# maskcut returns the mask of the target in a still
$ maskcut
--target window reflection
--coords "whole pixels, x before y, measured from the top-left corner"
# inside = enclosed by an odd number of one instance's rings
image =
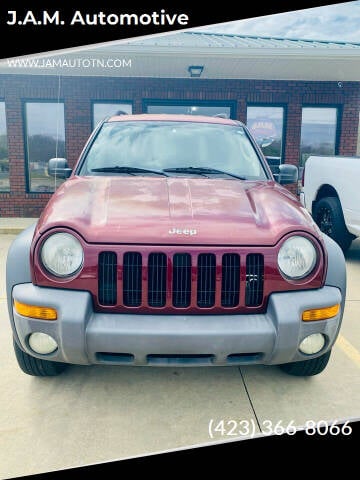
[[[132,105],[127,103],[107,102],[101,103],[103,102],[94,102],[93,105],[93,124],[94,128],[100,121],[109,116],[123,114],[132,114]]]
[[[119,172],[97,172],[92,169],[127,166],[161,171],[168,168],[195,167],[221,170],[249,179],[266,179],[265,173],[256,152],[242,127],[198,122],[110,122],[103,125],[87,154],[86,160],[81,170],[82,175],[119,175]],[[191,172],[176,173],[172,171],[171,175],[191,175]]]
[[[0,102],[0,192],[6,192],[10,191],[9,176],[9,166],[8,151],[7,130],[6,121],[5,102]]]
[[[228,105],[200,105],[195,102],[191,105],[187,104],[176,103],[172,104],[149,104],[147,107],[147,113],[154,114],[178,114],[195,115],[214,116],[218,116],[224,118],[231,118],[231,107]]]
[[[53,192],[63,180],[61,179],[55,179],[48,174],[48,162],[51,157],[65,157],[65,136],[64,113],[64,104],[55,102],[26,102],[25,107],[26,133],[26,152],[29,192]]]
[[[307,159],[310,155],[336,155],[336,141],[337,119],[337,108],[319,107],[314,108],[310,107],[303,107],[302,112],[301,137],[300,160],[300,166],[304,166]]]
[[[247,126],[266,157],[271,157],[271,160],[274,165],[279,165],[282,161],[283,132],[284,112],[284,107],[267,106],[263,106],[248,106],[247,111]]]

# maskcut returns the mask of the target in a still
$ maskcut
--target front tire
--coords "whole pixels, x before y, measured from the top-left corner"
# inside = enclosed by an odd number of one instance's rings
[[[318,374],[322,372],[326,367],[328,363],[331,354],[331,350],[318,357],[312,359],[279,365],[282,370],[288,374],[295,376],[313,376]]]
[[[23,372],[29,375],[42,377],[53,376],[58,375],[64,371],[68,364],[62,363],[49,361],[37,358],[30,355],[20,349],[15,340],[13,340],[13,344],[16,357],[19,366]]]
[[[324,197],[315,203],[313,215],[314,219],[321,231],[333,239],[342,249],[344,253],[348,250],[354,238],[354,236],[348,232],[345,222],[340,201],[337,197]]]

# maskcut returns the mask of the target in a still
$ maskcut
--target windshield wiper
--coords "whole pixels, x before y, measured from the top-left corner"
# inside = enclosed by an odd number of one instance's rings
[[[131,175],[135,175],[139,173],[151,173],[164,176],[169,176],[164,172],[150,169],[146,169],[128,166],[111,166],[107,167],[103,167],[95,168],[91,169],[92,172],[102,172],[107,173],[105,172],[114,173],[127,173]]]
[[[164,172],[185,173],[192,173],[201,175],[212,174],[222,174],[226,175],[242,180],[246,180],[246,178],[235,174],[224,171],[223,171],[216,169],[204,167],[177,167],[173,168],[170,168],[164,169]]]

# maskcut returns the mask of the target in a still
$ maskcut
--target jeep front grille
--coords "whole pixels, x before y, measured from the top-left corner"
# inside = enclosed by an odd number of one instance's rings
[[[256,306],[261,304],[263,299],[264,278],[264,258],[262,254],[249,254],[246,258],[246,291],[245,302],[246,306]]]
[[[112,252],[101,252],[99,256],[98,271],[98,276],[99,280],[98,287],[98,294],[99,302],[104,305],[116,305],[117,299],[117,257],[116,253]]]
[[[167,284],[166,286],[167,276],[167,259],[165,253],[152,253],[149,255],[148,266],[148,302],[149,306],[154,307],[161,307],[165,306],[166,300]]]
[[[240,255],[233,253],[227,253],[222,256],[222,277],[221,300],[221,305],[224,307],[233,307],[239,304],[240,279]]]
[[[191,308],[204,313],[214,308],[226,310],[230,308],[243,307],[260,307],[264,300],[264,254],[257,253],[242,255],[235,253],[176,253],[152,252],[146,255],[135,251],[121,253],[109,252],[103,252],[99,253],[98,300],[100,306],[116,306],[120,308],[137,307],[155,309],[169,307],[175,310]]]
[[[123,267],[123,302],[125,306],[133,307],[140,306],[142,301],[142,255],[137,252],[127,252],[124,254]]]
[[[210,253],[203,253],[198,255],[197,270],[197,303],[198,307],[203,308],[208,308],[213,306],[215,302],[215,294],[216,272],[216,258],[214,254]]]
[[[191,258],[190,254],[186,253],[176,253],[173,257],[173,276],[172,299],[173,306],[179,308],[185,308],[190,306],[191,300]]]

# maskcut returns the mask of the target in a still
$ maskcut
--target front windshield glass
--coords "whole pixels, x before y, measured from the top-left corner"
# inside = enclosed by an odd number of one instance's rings
[[[156,121],[131,121],[127,122],[105,122],[89,150],[78,174],[83,175],[155,175],[163,173],[169,176],[195,176],[231,178],[238,177],[248,180],[265,180],[267,176],[258,155],[242,126],[192,122]]]

